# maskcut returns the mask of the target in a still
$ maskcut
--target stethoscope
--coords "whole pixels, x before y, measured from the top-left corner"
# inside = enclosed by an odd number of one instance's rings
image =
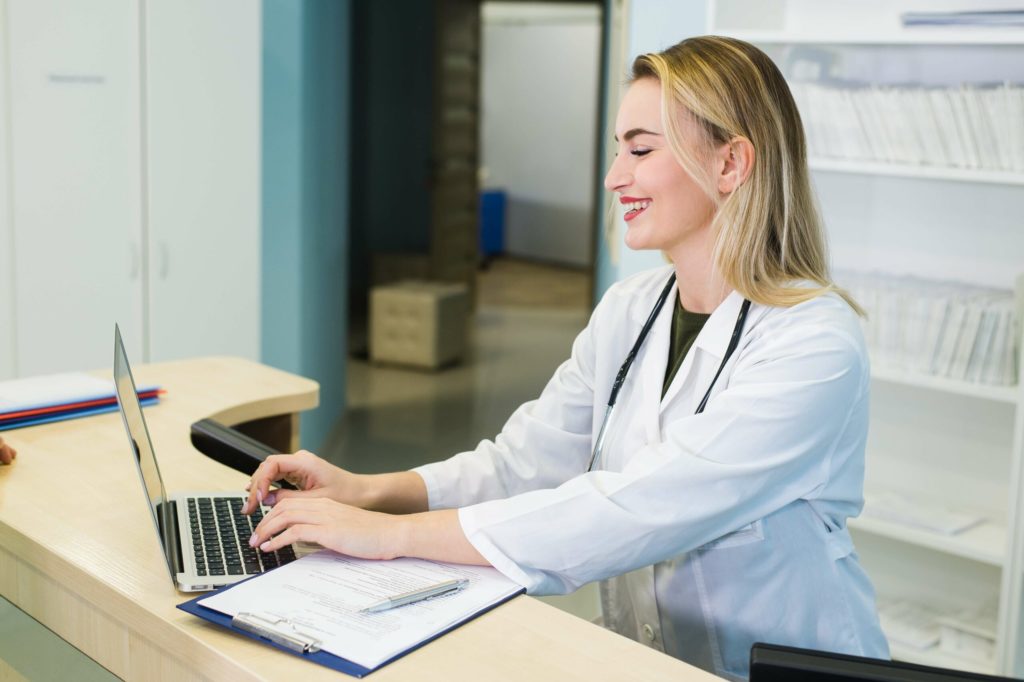
[[[617,374],[610,393],[605,413],[586,472],[591,472],[594,466],[599,460],[603,450],[605,435],[620,390],[631,366],[654,322],[675,285],[676,276],[673,272],[653,307],[634,344]],[[703,412],[716,382],[733,353],[736,349],[741,338],[746,316],[751,304],[750,300],[744,299],[737,317],[733,332],[725,354],[713,379],[696,410],[695,415]]]

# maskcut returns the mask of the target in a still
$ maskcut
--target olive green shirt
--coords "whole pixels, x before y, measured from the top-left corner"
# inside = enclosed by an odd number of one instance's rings
[[[688,351],[699,334],[710,315],[690,312],[684,309],[678,296],[676,294],[672,323],[672,333],[666,370],[662,391],[662,398],[666,394]]]

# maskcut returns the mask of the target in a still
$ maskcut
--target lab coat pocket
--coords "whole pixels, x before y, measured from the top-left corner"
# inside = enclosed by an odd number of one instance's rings
[[[853,541],[847,529],[843,528],[829,532],[826,536],[826,544],[828,555],[834,562],[844,558],[853,553],[854,549]]]
[[[739,546],[764,540],[763,521],[760,519],[703,545],[698,548],[699,552],[714,549],[720,549]]]

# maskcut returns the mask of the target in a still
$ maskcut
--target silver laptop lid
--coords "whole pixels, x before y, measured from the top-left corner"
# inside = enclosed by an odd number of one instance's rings
[[[118,405],[126,430],[143,489],[148,499],[150,515],[161,541],[161,545],[171,577],[175,579],[177,572],[175,564],[177,540],[174,534],[175,525],[171,505],[166,503],[166,490],[162,480],[152,444],[118,326],[115,323],[115,333],[113,374]]]

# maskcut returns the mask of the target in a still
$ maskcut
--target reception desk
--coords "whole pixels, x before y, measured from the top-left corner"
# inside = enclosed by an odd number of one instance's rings
[[[2,433],[19,452],[15,465],[0,467],[0,594],[114,674],[126,679],[337,680],[345,676],[215,627],[174,608],[190,596],[175,591],[159,547],[119,415],[114,413]],[[533,599],[521,596],[372,674],[372,680],[646,680],[703,681],[718,678]],[[317,406],[318,385],[313,381],[236,358],[206,358],[136,367],[138,384],[158,384],[168,391],[159,404],[144,410],[167,490],[241,490],[246,477],[203,456],[189,443],[189,424],[206,417],[236,426],[284,451],[296,448],[299,412]]]

